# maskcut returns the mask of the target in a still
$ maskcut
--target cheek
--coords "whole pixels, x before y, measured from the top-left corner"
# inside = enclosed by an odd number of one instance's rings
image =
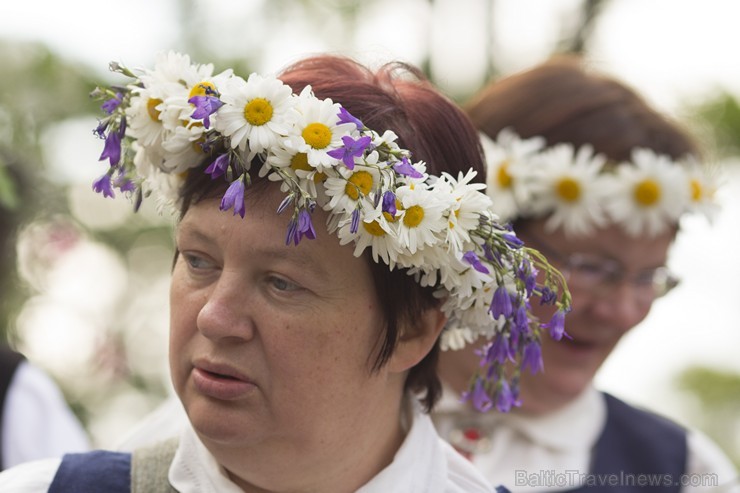
[[[356,310],[351,313],[341,309],[335,309],[331,312],[318,313],[302,317],[298,320],[284,320],[279,329],[271,334],[260,333],[274,372],[282,373],[285,377],[284,381],[315,387],[337,389],[349,382],[356,386],[359,381],[366,380],[370,374],[372,351],[376,344],[379,327],[375,320],[368,321],[359,316]]]
[[[184,354],[184,348],[197,332],[197,320],[198,314],[203,305],[204,297],[198,295],[185,287],[185,283],[180,280],[176,271],[171,281],[170,296],[170,331],[169,350],[171,365],[174,369],[176,363],[175,358]]]

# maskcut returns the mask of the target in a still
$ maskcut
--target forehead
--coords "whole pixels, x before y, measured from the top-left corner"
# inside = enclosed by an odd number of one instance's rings
[[[637,268],[651,268],[666,263],[669,251],[675,237],[675,229],[655,236],[632,236],[625,232],[620,226],[612,225],[596,230],[592,234],[579,236],[566,236],[560,228],[552,232],[545,227],[545,220],[530,221],[519,233],[525,242],[530,239],[535,247],[542,245],[544,254],[548,248],[562,254],[581,253],[604,257],[615,260],[626,266],[633,266]]]
[[[354,257],[351,246],[341,246],[337,237],[328,233],[326,223],[328,215],[318,207],[311,216],[317,239],[303,238],[298,245],[286,244],[286,235],[293,211],[290,207],[279,215],[276,211],[284,196],[277,185],[271,183],[254,189],[247,188],[245,217],[241,218],[230,211],[220,211],[220,198],[207,198],[191,205],[178,225],[177,234],[180,240],[189,239],[205,245],[211,245],[232,256],[247,261],[252,259],[285,261],[309,270],[327,280],[335,280],[342,269],[352,271],[357,275],[357,270],[369,269],[366,259]]]

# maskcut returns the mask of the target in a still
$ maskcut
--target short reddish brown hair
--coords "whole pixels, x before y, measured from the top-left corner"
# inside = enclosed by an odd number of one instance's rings
[[[278,77],[296,93],[310,85],[315,96],[321,99],[330,99],[340,104],[368,127],[380,133],[390,129],[397,134],[399,145],[411,152],[414,161],[425,161],[429,173],[437,175],[444,171],[454,175],[472,168],[479,173],[478,180],[484,180],[484,159],[477,132],[465,113],[431,84],[418,69],[403,63],[386,64],[375,72],[349,58],[339,56],[323,55],[305,59],[289,66],[282,71]],[[402,269],[390,270],[386,265],[375,263],[368,253],[366,257],[370,264],[377,296],[383,311],[385,326],[381,334],[371,367],[377,369],[383,366],[394,352],[403,330],[414,330],[418,319],[423,310],[436,307],[440,301],[433,296],[433,288],[421,286]],[[410,370],[406,382],[406,389],[417,394],[426,410],[430,411],[441,395],[441,385],[436,371],[439,349],[438,341],[431,352],[419,363]],[[182,192],[182,217],[192,204],[204,197],[214,195],[226,186],[221,182],[212,182],[205,173],[195,172],[189,174]]]

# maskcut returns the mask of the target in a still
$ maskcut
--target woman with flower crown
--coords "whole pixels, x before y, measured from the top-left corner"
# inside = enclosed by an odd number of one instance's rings
[[[646,317],[653,302],[670,291],[678,281],[665,265],[683,213],[712,213],[715,186],[710,174],[698,164],[699,154],[694,143],[679,127],[650,108],[637,94],[617,81],[587,70],[580,59],[559,57],[541,65],[490,84],[471,100],[466,109],[481,132],[488,164],[487,181],[495,210],[503,220],[511,220],[521,240],[541,250],[566,277],[573,301],[562,342],[542,341],[543,374],[523,373],[518,381],[521,404],[509,414],[479,415],[458,402],[453,393],[464,388],[478,366],[475,346],[441,355],[439,372],[447,392],[434,417],[441,435],[469,457],[489,479],[502,482],[515,491],[584,491],[607,483],[619,491],[636,491],[651,474],[650,491],[737,491],[737,476],[730,462],[707,437],[593,389],[594,375],[622,337]],[[504,333],[493,341],[499,349],[488,353],[502,363],[512,356]],[[533,306],[534,313],[545,316],[550,307]]]
[[[115,64],[111,68],[133,79],[127,84],[99,90],[106,114],[95,131],[103,138],[107,170],[92,186],[104,195],[129,194],[137,207],[150,197],[178,210],[175,259],[171,284],[170,368],[174,385],[190,424],[177,439],[127,453],[102,451],[31,464],[0,474],[0,490],[5,492],[127,491],[232,492],[492,492],[490,483],[436,434],[428,414],[440,395],[436,364],[440,349],[459,348],[474,340],[503,334],[521,340],[511,357],[521,362],[525,349],[538,346],[547,329],[560,326],[570,300],[557,271],[495,219],[483,185],[472,181],[484,164],[477,133],[466,116],[411,68],[394,63],[373,72],[343,57],[311,57],[287,68],[277,78],[253,74],[245,79],[229,71],[214,74],[212,66],[193,64],[186,55],[171,53],[160,56],[154,69],[133,71]],[[464,394],[476,402],[511,399],[511,384],[501,364],[483,359],[481,372]],[[554,319],[538,322],[528,308],[536,296],[558,307]],[[501,314],[502,292],[516,310]],[[547,279],[537,283],[537,272],[548,272]]]

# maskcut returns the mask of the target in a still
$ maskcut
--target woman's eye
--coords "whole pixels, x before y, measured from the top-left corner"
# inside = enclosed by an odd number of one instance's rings
[[[279,291],[295,291],[301,288],[296,284],[286,280],[280,277],[273,276],[269,278],[270,285],[275,289]]]
[[[208,261],[201,257],[193,254],[187,253],[182,253],[183,257],[186,262],[191,269],[196,270],[203,270],[208,269],[213,267],[213,263]]]

